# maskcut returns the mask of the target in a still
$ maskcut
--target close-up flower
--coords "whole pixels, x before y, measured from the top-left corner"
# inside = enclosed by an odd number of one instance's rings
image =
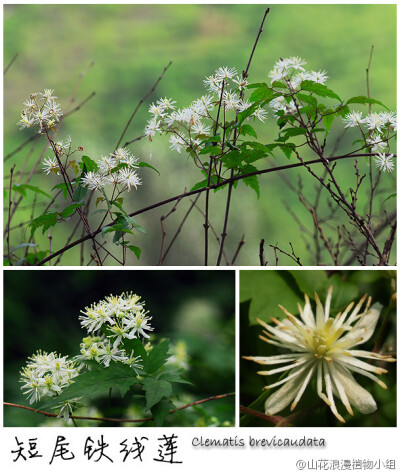
[[[330,310],[333,289],[330,285],[324,306],[315,292],[316,309],[314,314],[309,298],[306,294],[304,308],[298,304],[299,318],[280,306],[286,317],[282,322],[271,316],[270,320],[275,326],[258,319],[258,323],[264,328],[261,339],[271,345],[288,350],[284,353],[271,356],[244,356],[244,358],[266,366],[277,366],[273,370],[259,371],[259,375],[268,376],[274,374],[285,373],[284,377],[263,387],[267,390],[280,386],[278,390],[269,395],[265,402],[265,414],[270,415],[277,414],[290,405],[291,412],[295,409],[313,377],[317,378],[316,388],[318,396],[327,404],[334,415],[341,423],[346,422],[336,406],[336,400],[340,400],[349,414],[354,415],[353,408],[365,415],[377,410],[377,405],[373,397],[354,377],[352,373],[360,374],[374,381],[386,390],[386,384],[376,376],[389,372],[382,365],[396,361],[392,356],[356,348],[367,342],[372,337],[381,312],[379,304],[371,306],[371,299],[364,295],[355,306],[353,301],[342,311],[332,316]],[[381,362],[379,367],[362,360],[376,360]]]

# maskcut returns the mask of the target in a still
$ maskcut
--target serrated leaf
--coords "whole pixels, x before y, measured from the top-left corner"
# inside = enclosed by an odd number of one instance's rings
[[[203,154],[212,155],[220,155],[222,151],[221,147],[217,146],[208,146],[201,150],[200,149],[199,155],[205,155]]]
[[[250,102],[257,102],[270,101],[276,94],[272,89],[265,84],[262,84],[262,85],[254,90],[251,95],[249,99]]]
[[[41,194],[51,199],[52,198],[51,195],[50,195],[39,188],[39,187],[26,184],[14,184],[13,187],[14,190],[19,192],[25,196],[22,191],[23,190],[29,190],[35,192],[33,193]]]
[[[135,224],[134,227],[134,229],[144,234],[148,233],[147,232],[141,225],[137,224]]]
[[[82,202],[85,197],[89,188],[78,185],[76,189],[74,190],[73,195],[73,201],[78,202]]]
[[[171,355],[168,353],[169,349],[169,340],[164,340],[164,341],[154,346],[147,355],[147,359],[143,366],[144,371],[149,374],[153,373],[159,369],[168,359]]]
[[[317,83],[314,82],[309,80],[304,80],[306,81],[302,81],[300,86],[302,90],[306,90],[322,97],[329,97],[334,98],[340,101],[341,101],[340,97],[333,91],[325,86],[325,85]]]
[[[145,162],[139,162],[138,165],[140,167],[144,167],[149,168],[153,170],[158,173],[159,176],[160,174],[160,172],[153,166]]]
[[[171,383],[176,383],[193,385],[194,384],[189,381],[188,381],[181,376],[181,374],[175,371],[170,371],[172,372],[167,371],[167,372],[161,374],[158,378],[159,380],[163,380],[167,381]]]
[[[191,189],[190,191],[194,191],[198,189],[205,188],[207,187],[208,180],[207,179],[196,183]]]
[[[172,410],[176,410],[176,406],[169,400],[164,399],[160,401],[151,408],[151,412],[154,419],[155,426],[160,427],[162,427],[166,418]]]
[[[77,160],[70,160],[69,163],[72,167],[74,171],[76,177],[77,176],[78,176],[80,172],[80,167],[76,161]]]
[[[241,271],[240,278],[240,302],[251,300],[249,311],[249,321],[251,325],[257,325],[257,318],[269,323],[270,317],[283,318],[284,314],[278,307],[279,304],[283,305],[287,310],[293,314],[297,314],[297,303],[302,301],[302,295],[294,281],[292,286],[284,277],[282,271],[278,271],[266,272],[258,270],[254,271]]]
[[[255,174],[254,176],[247,177],[243,179],[244,184],[252,189],[256,192],[258,198],[260,197],[260,193],[259,182],[258,178]],[[251,165],[246,165],[246,166],[242,168],[241,172],[244,174],[252,173],[257,171],[259,170],[255,167]]]
[[[97,163],[93,160],[87,156],[82,156],[81,158],[82,162],[80,164],[81,169],[85,172],[90,172],[90,171],[94,172],[98,171],[99,168]]]
[[[58,213],[56,212],[48,212],[32,220],[29,225],[32,229],[32,236],[38,227],[43,227],[42,232],[42,234],[51,227],[55,226],[57,223]]]
[[[91,369],[75,378],[73,383],[62,391],[60,395],[41,405],[38,409],[52,407],[66,400],[72,399],[76,397],[85,396],[89,398],[94,398],[99,395],[106,392],[111,388],[118,388],[122,398],[131,386],[140,382],[137,377],[135,371],[129,366],[111,362],[108,368],[100,364],[92,364]]]
[[[241,128],[241,133],[243,136],[248,135],[252,136],[256,138],[257,138],[257,135],[253,127],[249,124],[243,124]]]
[[[55,189],[60,189],[63,193],[65,201],[67,198],[67,191],[68,191],[67,187],[65,183],[61,183],[56,185],[52,188],[52,192]]]
[[[143,384],[143,389],[145,392],[146,402],[145,411],[147,411],[160,401],[164,397],[169,397],[172,391],[172,387],[170,383],[166,381],[164,381],[149,377],[145,377],[142,382]]]
[[[289,160],[292,153],[293,150],[291,146],[288,145],[290,144],[285,144],[287,145],[279,145],[279,147]]]
[[[329,131],[335,118],[335,115],[332,113],[328,115],[324,115],[323,118],[324,124],[327,131]]]
[[[138,260],[140,259],[141,253],[141,248],[138,247],[133,245],[128,245],[127,248],[135,254]]]
[[[377,104],[382,106],[388,110],[389,110],[387,106],[386,106],[381,102],[377,100],[363,96],[355,96],[347,101],[346,104],[346,105],[351,104]]]
[[[84,206],[84,203],[73,203],[65,208],[60,214],[63,219],[64,219],[73,214],[77,208]]]
[[[100,202],[105,201],[105,198],[100,196],[100,198],[99,196],[96,200],[96,208]]]

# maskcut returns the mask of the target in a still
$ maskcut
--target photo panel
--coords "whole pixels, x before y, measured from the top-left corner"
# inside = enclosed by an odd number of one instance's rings
[[[278,270],[262,271],[240,271],[240,396],[241,412],[240,427],[272,427],[283,426],[306,427],[396,427],[397,408],[396,393],[396,271],[362,270]]]
[[[159,427],[164,426],[187,427],[233,427],[235,423],[235,271],[151,271],[86,271],[82,270],[38,271],[4,271],[4,427],[108,427]]]

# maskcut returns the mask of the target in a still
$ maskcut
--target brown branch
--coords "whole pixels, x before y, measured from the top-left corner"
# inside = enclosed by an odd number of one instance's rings
[[[154,417],[150,417],[138,419],[130,419],[114,418],[100,417],[78,416],[72,416],[71,414],[70,419],[83,420],[89,420],[109,422],[133,423],[137,423],[150,421],[154,420]],[[199,405],[210,401],[224,398],[233,396],[236,393],[227,393],[220,395],[214,396],[190,403],[180,407],[175,410],[170,410],[169,415],[174,413],[196,405]],[[3,405],[8,406],[24,409],[30,411],[41,414],[47,417],[55,418],[59,415],[39,410],[26,406],[7,402],[3,402]]]
[[[235,182],[251,176],[261,175],[275,172],[283,170],[287,170],[314,164],[321,164],[321,159],[315,159],[305,162],[279,166],[257,171],[227,179],[219,183],[210,186],[210,189],[217,189],[226,185],[227,184]],[[203,188],[178,195],[148,206],[129,214],[130,217],[133,217],[175,201],[180,198],[197,195],[206,191],[206,188]],[[86,235],[81,238],[73,242],[39,262],[37,265],[42,265],[52,258],[62,253],[91,238],[91,235]],[[367,156],[370,154],[348,154],[339,156],[326,158],[327,161],[334,161],[344,159],[354,158],[362,156]],[[100,228],[92,232],[93,237],[94,236],[100,233],[102,228]],[[106,225],[111,226],[116,223],[113,221]]]
[[[239,243],[236,251],[234,255],[230,265],[232,266],[234,265],[236,260],[238,256],[240,251],[244,245],[246,241],[245,240],[245,234],[243,234],[241,239]]]
[[[3,74],[4,76],[17,58],[19,54],[20,53],[16,53],[14,56],[5,68]]]
[[[264,257],[264,248],[265,240],[261,238],[259,248],[259,253],[260,265],[262,266],[266,266],[267,264]]]
[[[7,244],[7,248],[9,263],[10,266],[13,266],[12,261],[10,249],[10,236],[11,214],[12,197],[11,199],[12,192],[13,174],[13,173],[16,166],[14,163],[10,171],[9,197],[8,216],[7,226],[6,228]]]
[[[164,227],[164,222],[171,214],[175,212],[182,198],[179,198],[176,202],[173,207],[165,216],[161,216],[160,220],[162,232],[162,239],[160,251],[160,255],[159,259],[158,266],[161,266],[163,262],[164,253],[164,249],[166,234],[165,225]]]
[[[181,232],[182,228],[192,210],[195,206],[198,199],[199,199],[200,195],[197,195],[194,201],[192,201],[190,206],[177,229],[175,233],[162,258],[162,261],[164,261],[171,248],[180,232]]]

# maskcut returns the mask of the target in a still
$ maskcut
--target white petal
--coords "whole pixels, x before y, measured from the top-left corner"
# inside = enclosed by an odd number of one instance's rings
[[[374,412],[377,408],[376,403],[371,394],[367,391],[360,385],[357,383],[349,371],[346,370],[341,367],[337,366],[337,376],[342,384],[351,405],[355,407],[359,411],[364,414],[368,414]]]
[[[306,324],[307,325],[313,327],[315,327],[315,320],[308,295],[305,294],[305,305],[303,311],[300,312],[301,317]]]
[[[365,329],[365,333],[363,335],[363,343],[369,340],[373,334],[379,317],[382,306],[378,305],[374,305],[367,313],[364,317],[361,318],[359,322],[355,325],[350,333],[352,333],[354,330]]]
[[[268,397],[265,403],[265,413],[269,415],[273,415],[280,412],[292,402],[295,398],[299,390],[299,388],[307,377],[306,366],[296,377],[295,377],[286,382],[279,390],[275,391],[272,395]]]

